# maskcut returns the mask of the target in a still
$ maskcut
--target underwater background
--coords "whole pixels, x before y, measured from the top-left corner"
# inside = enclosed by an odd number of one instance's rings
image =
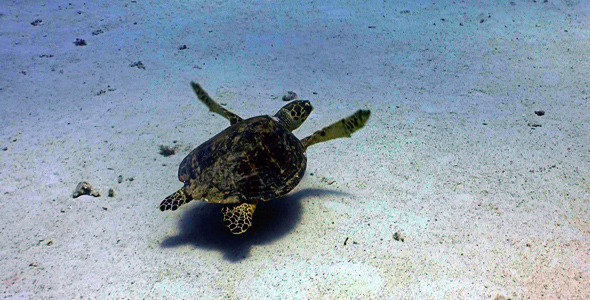
[[[0,294],[3,298],[34,299],[113,298],[144,299],[590,299],[590,2],[582,0],[444,1],[103,1],[0,1]],[[223,225],[219,205],[194,201],[171,213],[157,209],[162,199],[182,186],[177,177],[179,163],[194,148],[229,126],[227,120],[210,112],[195,96],[188,82],[196,81],[227,109],[243,117],[272,114],[285,104],[281,97],[291,91],[312,103],[315,110],[295,135],[301,138],[362,108],[373,111],[367,125],[351,137],[315,145],[307,151],[307,173],[298,186],[285,197],[257,205],[252,228],[243,235],[233,236]],[[85,180],[95,189],[94,194],[73,198],[74,189]]]

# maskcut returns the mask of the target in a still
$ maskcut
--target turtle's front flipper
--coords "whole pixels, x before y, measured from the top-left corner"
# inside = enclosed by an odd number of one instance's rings
[[[160,210],[162,211],[171,210],[175,210],[180,206],[191,201],[192,197],[191,196],[184,193],[183,189],[181,189],[170,195],[163,200],[160,205]]]
[[[224,225],[228,227],[230,231],[234,234],[242,234],[251,227],[252,221],[252,217],[256,207],[257,202],[252,203],[244,203],[237,205],[227,205],[222,208],[223,220]]]
[[[231,125],[243,120],[242,118],[227,110],[220,105],[211,98],[198,83],[190,82],[192,87],[198,97],[211,111],[220,115],[224,117],[229,120]]]
[[[357,112],[350,116],[330,125],[319,130],[310,136],[305,138],[301,141],[305,149],[314,144],[326,141],[333,139],[345,137],[350,137],[352,133],[362,128],[366,123],[370,116],[370,110],[358,110]]]

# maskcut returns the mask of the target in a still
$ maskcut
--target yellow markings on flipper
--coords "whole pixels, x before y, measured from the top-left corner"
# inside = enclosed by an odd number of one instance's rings
[[[213,100],[199,84],[191,81],[191,86],[199,99],[202,102],[209,108],[209,110],[220,115],[229,120],[231,125],[236,123],[242,121],[242,118],[227,110]]]
[[[228,227],[230,231],[234,234],[242,234],[250,228],[252,224],[252,217],[256,207],[257,203],[256,201],[252,203],[243,203],[235,206],[231,205],[225,206],[222,208],[223,220],[224,225]]]
[[[165,198],[161,203],[159,207],[161,211],[171,210],[175,210],[182,205],[191,201],[193,199],[189,197],[191,196],[186,195],[182,189],[181,189]]]
[[[305,149],[314,144],[338,138],[349,137],[356,131],[364,127],[370,116],[370,110],[359,110],[352,115],[319,130],[310,136],[302,140]]]

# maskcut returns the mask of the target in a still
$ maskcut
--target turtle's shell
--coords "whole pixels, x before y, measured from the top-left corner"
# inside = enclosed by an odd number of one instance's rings
[[[301,180],[305,172],[307,162],[302,143],[287,128],[270,116],[259,116],[236,123],[199,146],[186,156],[180,165],[178,174],[179,180],[185,183],[184,192],[196,200],[203,200],[213,203],[229,204],[255,200],[268,201],[284,195],[293,189]]]

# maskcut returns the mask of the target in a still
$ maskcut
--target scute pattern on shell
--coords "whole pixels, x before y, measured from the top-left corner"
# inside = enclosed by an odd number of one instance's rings
[[[256,200],[268,201],[284,195],[290,191],[299,183],[305,172],[306,166],[306,158],[302,144],[292,133],[279,123],[269,116],[261,116],[245,120],[231,126],[193,150],[182,162],[179,168],[179,180],[185,183],[184,191],[195,199],[202,199],[211,203],[231,204]]]

